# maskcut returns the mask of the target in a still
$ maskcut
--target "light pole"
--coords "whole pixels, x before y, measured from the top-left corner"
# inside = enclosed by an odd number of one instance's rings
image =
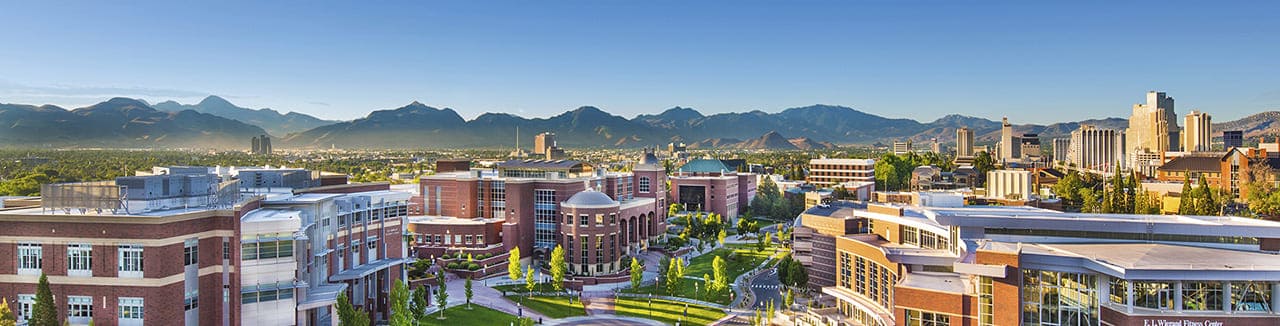
[[[650,318],[651,320],[653,316],[652,303],[652,294],[649,294],[648,301],[648,309]]]

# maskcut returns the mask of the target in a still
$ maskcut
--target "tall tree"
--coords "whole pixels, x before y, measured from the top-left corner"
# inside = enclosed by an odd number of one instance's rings
[[[340,293],[337,299],[337,311],[340,326],[367,326],[371,325],[369,316],[359,309],[355,308],[351,303],[345,291]]]
[[[510,251],[508,261],[508,270],[509,276],[512,281],[518,281],[522,275],[521,276],[520,259],[520,252],[519,247],[515,247]]]
[[[679,258],[677,258],[672,260],[666,275],[666,285],[668,294],[673,295],[678,291],[683,282],[680,265],[681,264]]]
[[[47,276],[42,273],[38,282],[34,307],[32,309],[32,315],[27,325],[36,326],[59,326],[59,319],[57,309],[50,286],[47,279]]]
[[[439,311],[440,313],[439,318],[445,318],[444,312],[446,309],[448,295],[447,290],[447,285],[445,281],[445,275],[443,269],[437,270],[437,280],[439,280],[439,285],[436,292],[436,301],[439,306]]]
[[[974,157],[973,164],[974,169],[980,174],[985,177],[986,173],[995,170],[995,164],[994,159],[991,154],[986,151],[981,151],[976,153]]]
[[[464,293],[466,301],[467,307],[466,309],[471,310],[471,303],[473,296],[472,279],[471,277],[467,277],[464,284]]]
[[[634,257],[632,257],[630,265],[630,281],[632,289],[636,289],[639,288],[643,277],[643,265],[641,265],[638,259]]]
[[[411,298],[412,296],[410,309],[414,318],[419,319],[423,318],[426,314],[426,309],[430,304],[427,298],[427,290],[428,286],[419,286],[412,291]],[[419,321],[418,324],[424,324],[423,322]]]
[[[564,282],[568,267],[565,258],[565,251],[558,243],[551,253],[550,264],[550,272],[552,279],[552,286],[557,292],[564,290]]]
[[[659,289],[665,289],[668,280],[670,275],[670,270],[672,259],[668,258],[670,257],[662,256],[657,267],[656,286]]]
[[[1180,196],[1178,214],[1183,215],[1194,215],[1194,205],[1195,197],[1189,176],[1189,172],[1184,172],[1184,182]]]
[[[784,309],[789,311],[791,307],[794,303],[794,295],[792,289],[788,288],[786,293],[784,297]]]
[[[412,326],[414,322],[412,314],[409,307],[410,303],[410,293],[403,280],[394,282],[390,296],[390,301],[391,307],[389,324],[392,326]]]
[[[713,258],[712,269],[712,278],[713,282],[708,286],[715,290],[715,294],[727,289],[729,281],[727,275],[727,264],[718,254]]]
[[[533,291],[534,291],[537,284],[534,278],[534,270],[533,266],[526,269],[524,274],[525,280],[525,287],[530,296]]]

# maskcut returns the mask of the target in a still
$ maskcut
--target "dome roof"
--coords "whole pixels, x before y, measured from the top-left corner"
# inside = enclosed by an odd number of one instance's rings
[[[562,204],[573,206],[599,206],[618,205],[618,203],[614,201],[606,194],[602,192],[594,190],[587,190],[578,193],[572,196]]]
[[[658,165],[662,164],[652,152],[646,152],[639,162],[639,164],[646,165]]]

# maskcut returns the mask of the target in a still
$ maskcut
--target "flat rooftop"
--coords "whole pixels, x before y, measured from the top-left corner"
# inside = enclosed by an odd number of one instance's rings
[[[1021,250],[1025,253],[1083,258],[1129,270],[1213,271],[1280,271],[1280,255],[1260,252],[1155,243],[1092,243],[1090,244],[1024,244]]]
[[[462,218],[434,215],[422,215],[418,216],[408,216],[407,218],[409,223],[414,223],[440,225],[481,225],[505,221],[505,219],[489,218]]]
[[[966,278],[957,273],[929,272],[919,271],[910,273],[898,284],[907,287],[932,290],[951,293],[966,293],[966,289],[972,288],[966,285]]]
[[[301,211],[290,209],[278,209],[268,208],[266,209],[258,209],[252,211],[241,218],[241,222],[262,222],[273,221],[296,220],[301,219]]]

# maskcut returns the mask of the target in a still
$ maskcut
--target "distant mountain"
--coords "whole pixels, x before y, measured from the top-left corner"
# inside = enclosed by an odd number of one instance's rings
[[[779,133],[774,131],[770,131],[757,138],[741,141],[734,139],[719,138],[709,139],[691,144],[687,144],[690,148],[701,149],[741,149],[760,150],[764,149],[785,150],[795,150],[828,149],[837,147],[833,144],[824,142],[818,142],[805,138],[796,138],[788,139]]]
[[[1244,137],[1249,138],[1254,138],[1266,136],[1269,137],[1280,135],[1280,111],[1267,111],[1265,112],[1257,113],[1241,119],[1213,124],[1213,129],[1215,132],[1215,136],[1221,136],[1222,131],[1229,130],[1237,130],[1244,131]]]
[[[107,147],[153,147],[162,148],[183,147],[244,148],[251,137],[265,133],[263,129],[234,120],[188,110],[176,112],[159,111],[138,100],[125,98],[115,98],[91,106],[68,111],[59,107],[49,105],[36,107],[28,105],[0,104],[0,141],[0,145],[12,146]]]
[[[218,96],[209,96],[194,105],[186,105],[171,101],[160,102],[151,106],[161,111],[176,112],[184,110],[193,110],[197,112],[210,114],[243,122],[261,127],[271,135],[278,137],[283,137],[291,133],[304,131],[318,127],[335,123],[338,121],[323,120],[306,114],[291,112],[284,114],[274,110],[265,108],[256,110],[240,107]]]

